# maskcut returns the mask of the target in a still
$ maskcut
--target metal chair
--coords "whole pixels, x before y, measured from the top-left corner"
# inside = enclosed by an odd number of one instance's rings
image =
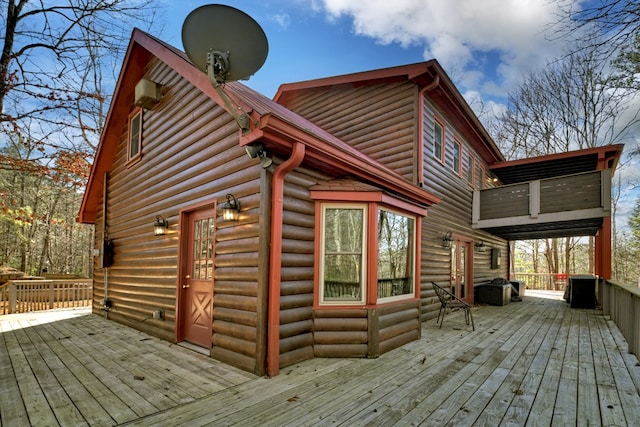
[[[441,328],[447,309],[453,311],[460,310],[464,310],[465,316],[465,321],[467,325],[471,324],[473,331],[475,331],[475,327],[472,315],[471,305],[467,303],[432,281],[433,288],[438,296],[441,305],[438,314],[437,322]]]

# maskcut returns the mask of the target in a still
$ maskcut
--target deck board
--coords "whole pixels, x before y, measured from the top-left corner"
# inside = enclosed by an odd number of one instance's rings
[[[498,307],[488,306],[473,307],[476,332],[465,326],[462,313],[448,314],[441,330],[433,320],[423,324],[422,338],[374,359],[313,359],[282,369],[280,375],[270,379],[257,377],[186,349],[81,311],[0,316],[0,426],[111,425],[148,426],[198,425],[277,426],[341,425],[350,426],[433,425],[478,426],[637,425],[640,418],[640,363],[629,351],[617,327],[600,310],[572,309],[562,301],[536,297],[533,291],[520,302]]]

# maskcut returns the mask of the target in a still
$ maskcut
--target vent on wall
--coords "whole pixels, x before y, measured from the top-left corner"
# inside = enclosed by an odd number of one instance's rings
[[[135,105],[147,109],[152,109],[162,100],[162,89],[161,85],[147,79],[142,79],[136,84],[135,91]]]

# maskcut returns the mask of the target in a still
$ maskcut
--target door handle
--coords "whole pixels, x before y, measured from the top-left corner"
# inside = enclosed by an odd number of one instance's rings
[[[188,274],[184,277],[187,279],[190,279],[191,276]]]
[[[186,284],[185,284],[181,286],[183,287],[181,288],[185,289],[190,287],[190,285]]]

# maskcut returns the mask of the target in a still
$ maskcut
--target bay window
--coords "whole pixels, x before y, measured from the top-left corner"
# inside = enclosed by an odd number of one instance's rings
[[[319,204],[320,221],[318,257],[318,304],[323,305],[359,305],[383,303],[415,297],[415,291],[417,224],[416,216],[385,207],[375,202],[358,204],[324,202]]]

